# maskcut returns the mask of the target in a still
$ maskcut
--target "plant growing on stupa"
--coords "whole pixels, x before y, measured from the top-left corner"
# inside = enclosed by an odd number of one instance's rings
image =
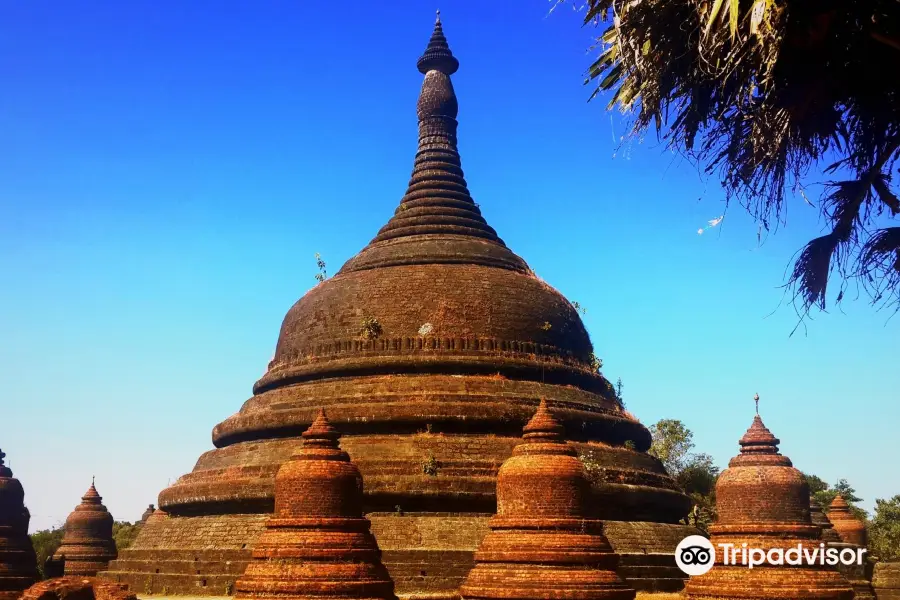
[[[436,476],[438,473],[439,463],[434,456],[430,456],[424,461],[422,469],[424,474],[431,476]]]
[[[372,317],[366,317],[362,320],[360,332],[360,337],[365,340],[373,340],[378,338],[383,332],[382,326],[376,318]]]
[[[671,147],[720,180],[727,201],[736,201],[756,219],[761,234],[785,224],[788,201],[815,206],[827,230],[804,246],[796,257],[786,283],[802,316],[814,308],[825,309],[827,286],[832,278],[841,281],[835,302],[840,303],[851,282],[867,291],[874,305],[900,307],[900,201],[892,176],[900,158],[900,42],[900,4],[895,0],[848,0],[586,0],[584,22],[604,29],[597,42],[603,51],[590,67],[586,82],[596,86],[592,98],[603,92],[609,96],[608,108],[617,107],[631,116],[634,124],[628,136],[639,139],[651,129]],[[819,181],[827,176],[821,196],[809,198],[803,185]]]
[[[319,253],[315,253],[315,257],[317,266],[319,272],[315,274],[315,279],[320,283],[324,281],[327,277],[326,264]]]

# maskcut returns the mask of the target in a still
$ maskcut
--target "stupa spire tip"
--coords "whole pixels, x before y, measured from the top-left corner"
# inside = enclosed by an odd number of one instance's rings
[[[448,44],[442,28],[442,22],[440,16],[439,9],[436,14],[436,18],[433,31],[425,51],[416,64],[421,73],[425,74],[432,70],[438,71],[450,76],[457,71],[459,67],[459,62],[453,55]]]

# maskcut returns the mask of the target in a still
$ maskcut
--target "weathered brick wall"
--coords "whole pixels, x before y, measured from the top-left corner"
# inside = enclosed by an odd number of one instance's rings
[[[880,562],[875,565],[873,577],[873,586],[878,600],[900,600],[900,562]]]

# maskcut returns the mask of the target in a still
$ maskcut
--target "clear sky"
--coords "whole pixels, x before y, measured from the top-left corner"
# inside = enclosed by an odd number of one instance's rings
[[[373,2],[32,0],[0,3],[0,444],[25,489],[34,530],[63,521],[96,474],[98,489],[116,519],[136,520],[163,487],[188,471],[211,444],[211,427],[240,408],[271,357],[284,312],[314,283],[316,251],[332,272],[367,243],[392,212],[406,188],[416,144],[415,104],[422,78],[414,66],[430,35],[436,6],[420,0]],[[813,208],[791,204],[787,227],[758,247],[755,224],[735,206],[719,227],[699,236],[696,230],[723,212],[722,192],[654,141],[618,147],[625,126],[582,86],[592,34],[569,8],[551,14],[547,0],[449,1],[440,4],[447,37],[462,66],[453,79],[460,102],[460,145],[469,187],[491,225],[544,279],[587,308],[585,320],[609,379],[623,378],[625,403],[647,425],[663,417],[682,419],[695,433],[697,445],[724,467],[753,416],[753,393],[761,394],[761,414],[797,467],[831,481],[848,478],[866,502],[900,493],[900,467],[896,459],[898,321],[860,301],[817,318],[792,338],[795,312],[781,303],[784,271],[796,249],[822,229]]]

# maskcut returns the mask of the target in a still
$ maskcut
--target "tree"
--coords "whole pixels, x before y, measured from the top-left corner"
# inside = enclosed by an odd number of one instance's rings
[[[47,578],[44,570],[46,560],[54,554],[61,544],[64,530],[60,524],[51,529],[47,529],[35,532],[30,536],[37,558],[37,566],[41,579]]]
[[[662,419],[651,427],[652,442],[649,453],[658,458],[682,490],[691,497],[694,506],[689,521],[693,525],[707,533],[709,525],[715,520],[715,485],[720,469],[715,466],[711,456],[703,453],[694,453],[693,433],[681,421],[672,419]]]
[[[830,486],[817,476],[803,473],[803,476],[810,488],[810,493],[823,509],[827,511],[830,504],[839,493],[847,503],[851,511],[855,517],[863,522],[868,521],[868,515],[864,509],[856,505],[863,500],[858,497],[854,488],[850,485],[846,479],[840,479],[834,486]]]
[[[900,495],[896,495],[889,500],[876,499],[875,515],[869,524],[869,545],[871,554],[882,560],[900,560]]]
[[[603,91],[611,94],[608,109],[617,106],[634,117],[630,136],[639,138],[651,127],[672,148],[720,180],[727,202],[736,201],[758,221],[760,234],[784,224],[790,196],[816,207],[827,225],[827,233],[808,242],[798,254],[787,282],[802,317],[814,308],[825,310],[827,285],[836,275],[841,285],[834,302],[840,303],[849,284],[858,283],[876,305],[900,308],[900,204],[890,176],[900,156],[900,70],[900,4],[895,0],[846,1],[824,0],[586,0],[585,24],[608,25],[599,39],[602,52],[589,69],[587,81],[597,85],[592,98]],[[836,180],[825,182],[822,195],[814,201],[806,195],[804,185],[825,175],[835,175]]]
[[[801,474],[809,486],[810,492],[813,496],[820,492],[826,491],[829,489],[829,485],[823,480],[817,476],[804,473]]]
[[[115,521],[113,524],[112,533],[117,549],[120,552],[130,546],[136,538],[141,528],[142,522],[133,523],[122,521]]]
[[[650,427],[652,442],[649,453],[660,460],[668,473],[674,476],[684,469],[690,452],[694,446],[693,440],[693,434],[680,420],[672,419],[662,419]]]

